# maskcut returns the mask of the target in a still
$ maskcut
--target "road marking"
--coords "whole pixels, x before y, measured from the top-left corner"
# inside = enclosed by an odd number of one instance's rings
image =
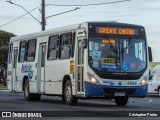
[[[135,100],[133,98],[129,98],[129,102],[130,101],[134,103]]]
[[[152,99],[148,99],[148,102],[152,102],[153,100]]]

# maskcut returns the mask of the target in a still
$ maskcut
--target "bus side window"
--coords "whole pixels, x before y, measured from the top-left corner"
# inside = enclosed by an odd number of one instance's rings
[[[8,52],[9,50],[8,55],[8,63],[11,64],[12,62],[12,54],[13,48],[13,44],[12,42],[9,46],[9,48]]]
[[[27,51],[26,56],[28,62],[33,62],[35,60],[36,46],[36,39],[31,39],[33,40],[29,40],[28,43]]]
[[[48,52],[47,59],[49,60],[53,60],[57,59],[58,53],[59,39],[59,35],[54,35],[49,37],[48,48]]]
[[[24,41],[20,42],[19,54],[19,58],[18,61],[20,62],[24,62],[26,58],[26,49],[27,41]]]
[[[60,38],[61,38],[60,41],[59,57],[61,59],[69,59],[71,52],[70,45],[72,37],[72,33],[64,33],[66,34],[62,34]]]

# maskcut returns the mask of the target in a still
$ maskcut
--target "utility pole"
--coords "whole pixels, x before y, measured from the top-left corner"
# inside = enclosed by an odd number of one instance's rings
[[[45,0],[42,0],[42,5],[41,3],[42,9],[41,8],[42,18],[42,22],[41,23],[42,27],[42,31],[46,30],[45,29],[46,22],[45,17]]]
[[[49,16],[45,18],[45,9],[46,5],[45,4],[45,0],[42,0],[41,7],[41,13],[42,19],[41,17],[41,22],[37,19],[30,13],[31,11],[26,10],[24,7],[18,4],[14,3],[10,0],[9,1],[5,1],[9,3],[20,7],[24,9],[22,10],[24,10],[28,13],[26,14],[30,14],[41,26],[41,30],[44,31],[45,31],[46,22],[46,18],[47,19],[51,17],[63,14],[74,11],[79,9],[81,8],[77,7],[74,9],[60,13],[53,15]],[[6,24],[2,25],[0,27],[6,25]]]

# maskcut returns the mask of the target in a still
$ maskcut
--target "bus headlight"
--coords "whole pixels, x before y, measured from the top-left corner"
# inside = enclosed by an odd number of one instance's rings
[[[140,86],[142,86],[146,85],[146,80],[143,79],[140,84]]]
[[[92,76],[90,79],[91,82],[93,83],[97,83],[97,82],[96,78]]]
[[[92,74],[88,73],[87,73],[91,83],[98,84],[100,83],[97,81],[97,80]]]
[[[147,82],[148,78],[148,76],[146,76],[148,75],[144,76],[141,78],[141,82],[140,82],[139,86],[143,86],[147,84],[148,80]]]

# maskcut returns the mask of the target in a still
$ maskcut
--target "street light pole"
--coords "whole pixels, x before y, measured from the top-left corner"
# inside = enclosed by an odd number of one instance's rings
[[[45,0],[42,0],[42,5],[41,3],[42,8],[42,12],[41,10],[42,16],[42,22],[41,23],[42,27],[42,31],[46,30],[45,29],[46,24],[45,15]]]

